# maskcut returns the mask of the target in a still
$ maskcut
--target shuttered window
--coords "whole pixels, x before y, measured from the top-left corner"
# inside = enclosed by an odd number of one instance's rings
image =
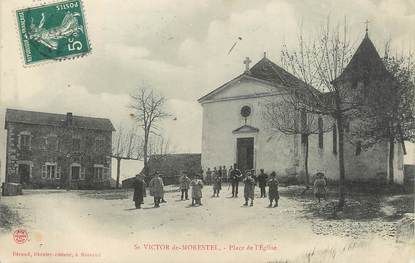
[[[323,136],[323,120],[320,116],[318,119],[318,145],[320,149],[323,149],[324,145],[323,142],[324,137]]]
[[[58,165],[56,175],[56,179],[60,179],[61,177],[61,167],[59,166]]]
[[[337,128],[336,124],[333,124],[333,129],[332,127],[333,131],[332,131],[333,133],[333,154],[337,154]]]
[[[360,155],[361,153],[361,149],[362,151],[361,146],[361,141],[358,141],[356,144],[356,150],[355,155]]]
[[[47,170],[46,165],[42,165],[41,170],[41,177],[42,179],[46,179],[47,177]]]

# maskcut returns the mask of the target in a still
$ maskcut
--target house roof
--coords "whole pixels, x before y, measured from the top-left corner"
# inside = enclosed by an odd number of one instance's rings
[[[7,129],[7,123],[19,123],[39,125],[56,126],[60,127],[64,124],[67,117],[67,114],[60,114],[40,112],[22,110],[12,109],[6,109],[6,113],[5,124]],[[115,131],[114,127],[109,119],[102,118],[98,118],[79,116],[72,116],[72,127],[76,128],[107,131]]]
[[[225,87],[234,82],[238,81],[243,78],[247,78],[252,79],[263,82],[271,86],[277,87],[278,86],[287,88],[287,91],[295,92],[299,92],[305,94],[309,93],[310,91],[316,94],[321,94],[318,90],[299,79],[264,56],[261,60],[256,63],[248,72],[245,72],[228,82],[227,82],[198,100],[201,104],[204,101],[208,100],[223,89]]]
[[[391,75],[386,68],[373,43],[370,39],[367,33],[366,34],[349,63],[339,77],[332,82],[335,83],[340,81],[355,80],[359,80],[366,81],[375,79],[380,80],[388,78],[391,78]]]

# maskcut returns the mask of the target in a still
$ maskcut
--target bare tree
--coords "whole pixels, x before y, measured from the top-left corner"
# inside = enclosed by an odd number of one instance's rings
[[[158,136],[151,136],[150,140],[149,141],[149,156],[150,158],[161,159],[164,157],[172,152],[169,140],[164,137],[165,136],[160,135]]]
[[[116,188],[119,188],[119,184],[121,169],[121,160],[142,160],[143,156],[142,148],[143,141],[142,137],[138,135],[137,131],[137,127],[133,127],[127,130],[125,130],[123,126],[120,125],[116,132],[114,136],[112,153],[111,157],[117,160],[117,171],[116,184]]]
[[[134,111],[132,115],[142,129],[144,133],[143,144],[143,152],[144,170],[145,176],[149,175],[148,161],[149,153],[149,142],[151,134],[157,134],[160,129],[159,125],[161,120],[171,115],[165,111],[165,104],[166,100],[164,96],[155,92],[154,90],[147,88],[139,88],[135,93],[131,95],[131,101],[130,108]]]
[[[309,139],[310,135],[317,134],[321,136],[326,132],[330,131],[332,126],[328,123],[332,123],[328,120],[323,122],[323,117],[316,114],[308,113],[304,110],[299,110],[292,105],[296,101],[279,100],[281,101],[271,100],[265,104],[263,115],[264,118],[267,122],[271,131],[280,132],[286,135],[301,135],[301,143],[303,150],[304,157],[305,181],[306,189],[304,192],[310,188],[310,179],[308,167],[309,147]]]
[[[338,208],[343,209],[345,198],[345,176],[344,153],[344,125],[349,115],[356,107],[355,102],[347,95],[346,90],[341,87],[336,81],[344,70],[351,58],[353,53],[353,49],[349,37],[347,22],[345,21],[343,25],[332,26],[328,18],[326,25],[322,26],[320,33],[315,39],[308,42],[305,41],[303,36],[300,35],[298,51],[291,51],[285,48],[282,53],[282,60],[289,65],[288,69],[296,76],[304,82],[302,83],[297,83],[297,88],[293,90],[290,102],[296,101],[290,104],[298,110],[303,110],[309,113],[328,116],[332,117],[336,123],[338,137],[339,183],[339,199]]]

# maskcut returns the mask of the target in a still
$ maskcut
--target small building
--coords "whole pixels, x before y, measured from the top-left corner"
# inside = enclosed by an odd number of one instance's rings
[[[75,116],[71,113],[59,114],[11,109],[6,109],[5,127],[7,131],[6,160],[6,173],[5,182],[21,183],[24,188],[59,188],[84,189],[105,188],[110,187],[112,142],[112,133],[115,129],[109,119]]]

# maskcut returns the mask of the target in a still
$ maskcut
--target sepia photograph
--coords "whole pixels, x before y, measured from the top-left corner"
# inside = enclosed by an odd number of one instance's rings
[[[1,0],[0,5],[0,206],[0,263],[46,262],[61,263],[141,262],[318,263],[324,262],[393,263],[415,262],[415,0],[144,0]]]

